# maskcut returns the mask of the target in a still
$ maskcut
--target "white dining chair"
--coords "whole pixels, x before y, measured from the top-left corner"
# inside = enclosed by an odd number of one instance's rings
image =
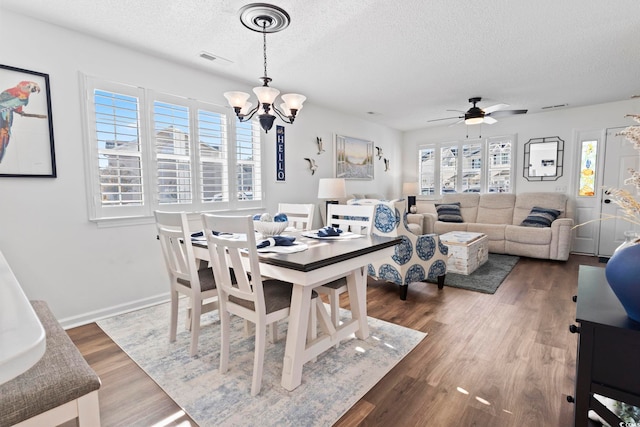
[[[327,224],[338,228],[344,232],[348,231],[358,234],[371,234],[373,226],[374,209],[376,205],[354,205],[328,204]],[[323,285],[315,289],[318,293],[328,295],[331,311],[331,320],[336,328],[339,324],[339,299],[341,294],[347,291],[347,281],[345,276]]]
[[[199,268],[199,261],[195,258],[191,240],[191,234],[202,229],[190,229],[188,215],[184,212],[169,212],[155,211],[156,226],[167,271],[169,276],[171,309],[170,320],[170,342],[174,342],[176,338],[179,294],[185,295],[189,298],[188,317],[189,323],[188,328],[191,334],[190,355],[194,356],[197,352],[198,341],[200,332],[200,319],[202,314],[218,308],[218,292],[211,268]]]
[[[218,286],[220,310],[221,328],[220,373],[225,373],[228,369],[230,346],[230,314],[236,315],[255,324],[255,350],[251,395],[255,396],[260,392],[262,380],[267,331],[267,325],[271,325],[271,331],[277,331],[277,322],[289,317],[292,289],[291,283],[275,279],[263,278],[260,273],[260,267],[252,218],[251,216],[222,216],[210,214],[202,214],[202,221],[210,255],[211,264]],[[310,331],[316,328],[314,301],[311,305]],[[309,332],[308,338],[313,339],[316,335]],[[317,293],[313,292],[312,299],[317,298]]]
[[[280,203],[278,205],[278,212],[286,214],[289,222],[289,227],[293,227],[297,230],[306,231],[311,230],[313,226],[314,212],[316,208],[315,204],[302,204]]]

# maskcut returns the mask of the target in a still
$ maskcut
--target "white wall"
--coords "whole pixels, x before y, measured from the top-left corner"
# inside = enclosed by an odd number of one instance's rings
[[[623,117],[627,114],[640,112],[640,102],[636,100],[629,100],[578,108],[569,108],[541,113],[500,118],[498,123],[492,125],[470,126],[466,129],[464,125],[444,126],[405,132],[403,142],[403,163],[407,169],[403,181],[417,181],[418,165],[417,151],[420,144],[464,140],[468,130],[469,138],[477,138],[480,131],[483,138],[487,137],[516,134],[517,138],[515,193],[542,191],[562,191],[572,197],[576,193],[577,181],[577,132],[590,131],[603,131],[608,128],[627,126],[634,124],[633,120]],[[523,177],[524,145],[530,138],[557,136],[564,140],[564,167],[563,176],[556,181],[530,182]]]
[[[23,34],[2,47],[2,64],[49,74],[51,90],[56,159],[58,178],[0,178],[0,195],[3,201],[0,215],[0,248],[29,298],[46,300],[59,320],[66,326],[84,323],[109,314],[165,299],[168,295],[166,274],[152,222],[135,226],[99,228],[88,220],[83,148],[84,140],[79,84],[79,72],[111,80],[224,105],[223,91],[243,88],[240,84],[53,26],[2,9],[0,19],[4,34]],[[384,148],[391,160],[391,172],[384,173],[382,161],[376,161],[375,181],[349,181],[346,188],[350,192],[381,192],[390,197],[399,195],[401,184],[400,152],[401,133],[353,117],[349,117],[315,106],[310,99],[295,124],[286,126],[286,183],[275,183],[275,128],[265,138],[264,169],[266,208],[275,212],[278,201],[299,202],[316,202],[318,178],[333,175],[333,133],[373,140]],[[320,167],[312,177],[303,157],[315,157]],[[316,135],[323,138],[327,151],[318,157],[315,142]]]

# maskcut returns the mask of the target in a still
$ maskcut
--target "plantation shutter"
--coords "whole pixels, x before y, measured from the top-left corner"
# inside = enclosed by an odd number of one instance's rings
[[[158,101],[154,101],[154,124],[155,152],[157,161],[156,168],[157,174],[156,178],[157,200],[160,205],[173,204],[189,204],[193,202],[192,189],[192,169],[190,139],[189,111],[188,107]]]
[[[241,203],[244,200],[262,200],[262,185],[260,135],[260,128],[258,123],[254,121],[246,122],[242,123],[236,120],[236,171],[238,195],[238,199]]]
[[[210,202],[229,201],[228,159],[226,115],[220,113],[199,109],[198,112],[198,126],[200,170],[200,189],[202,202]]]
[[[103,207],[130,206],[139,206],[144,205],[141,156],[139,99],[136,97],[98,89],[93,90],[93,103],[95,118],[95,141],[97,145],[97,159],[100,200],[99,204]]]

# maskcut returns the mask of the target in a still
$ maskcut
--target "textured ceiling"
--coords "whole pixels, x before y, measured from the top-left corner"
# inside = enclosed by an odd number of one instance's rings
[[[640,0],[543,0],[529,1],[497,0],[453,2],[449,0],[405,0],[394,2],[386,0],[272,0],[273,4],[285,9],[291,15],[291,26],[282,32],[267,36],[269,71],[273,86],[284,92],[299,92],[308,96],[308,102],[346,112],[401,130],[407,130],[453,123],[427,121],[453,115],[447,109],[468,110],[468,97],[482,96],[481,108],[498,103],[510,104],[510,109],[529,109],[529,114],[541,111],[544,106],[566,104],[572,107],[622,100],[640,93]],[[65,27],[253,85],[262,74],[262,36],[246,29],[239,21],[237,10],[251,1],[225,0],[99,0],[0,0],[0,7]],[[202,50],[231,61],[205,61],[198,56]]]

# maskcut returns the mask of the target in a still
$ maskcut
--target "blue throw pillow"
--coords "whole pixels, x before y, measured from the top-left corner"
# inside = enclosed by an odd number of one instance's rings
[[[560,215],[561,211],[554,209],[537,207],[533,207],[530,213],[524,221],[519,225],[530,227],[537,227],[541,228],[546,227],[550,227],[552,222]]]
[[[461,214],[459,201],[454,203],[450,203],[434,204],[438,215],[438,221],[460,223],[464,222]]]

